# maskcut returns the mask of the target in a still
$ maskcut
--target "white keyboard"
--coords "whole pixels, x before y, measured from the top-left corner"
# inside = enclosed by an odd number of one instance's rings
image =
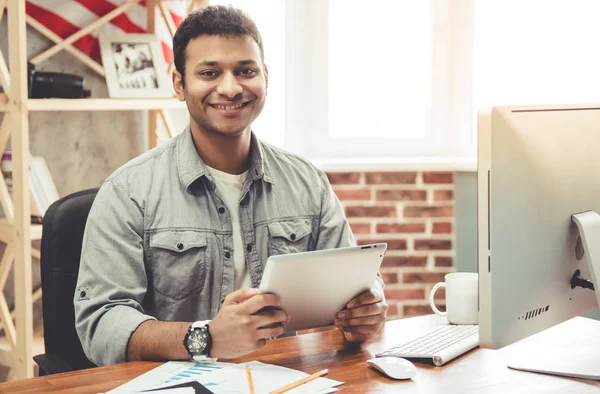
[[[376,355],[378,357],[391,356],[405,358],[420,358],[431,359],[437,367],[463,354],[479,345],[479,329],[478,325],[443,325],[433,329],[424,335],[410,341],[392,347]]]

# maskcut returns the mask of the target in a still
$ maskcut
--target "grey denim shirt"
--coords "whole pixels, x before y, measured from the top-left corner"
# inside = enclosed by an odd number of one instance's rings
[[[121,167],[104,182],[93,204],[85,229],[78,281],[74,299],[76,328],[86,355],[94,364],[103,365],[126,361],[126,349],[131,335],[142,322],[151,319],[166,321],[185,321],[208,320],[216,315],[225,297],[234,290],[234,253],[244,253],[253,288],[259,286],[267,258],[272,255],[342,247],[356,245],[340,204],[333,192],[324,173],[303,159],[262,142],[252,134],[249,172],[243,186],[239,209],[244,250],[233,251],[232,224],[230,214],[207,168],[196,151],[189,126],[184,132],[157,148],[145,153]],[[383,283],[379,275],[374,286],[383,289]]]

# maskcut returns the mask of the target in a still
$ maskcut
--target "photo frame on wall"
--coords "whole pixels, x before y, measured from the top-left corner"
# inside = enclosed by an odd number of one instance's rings
[[[172,83],[167,75],[167,66],[162,52],[160,39],[152,34],[107,34],[99,36],[99,42],[109,96],[113,98],[166,98],[173,97]]]

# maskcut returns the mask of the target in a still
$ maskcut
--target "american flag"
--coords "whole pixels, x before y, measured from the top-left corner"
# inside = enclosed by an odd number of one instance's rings
[[[26,13],[31,17],[59,36],[64,39],[125,3],[127,0],[26,0]],[[103,33],[146,33],[146,12],[145,1],[142,1],[110,21],[94,30],[73,43],[75,47],[100,63],[101,59],[98,36]],[[167,27],[158,14],[156,20],[156,34],[161,40],[165,60],[168,64],[173,59],[172,40]],[[188,1],[183,0],[170,0],[163,3],[167,5],[176,27],[180,24],[187,12]]]

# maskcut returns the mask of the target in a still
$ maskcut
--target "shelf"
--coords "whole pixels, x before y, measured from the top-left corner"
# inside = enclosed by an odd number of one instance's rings
[[[27,106],[30,111],[120,111],[143,110],[158,110],[170,108],[174,108],[185,109],[185,104],[174,98],[142,98],[138,99],[28,99]]]
[[[13,225],[9,223],[6,219],[0,219],[0,242],[7,243],[12,242],[13,232]],[[31,224],[30,237],[31,240],[40,240],[42,235],[42,224]]]

